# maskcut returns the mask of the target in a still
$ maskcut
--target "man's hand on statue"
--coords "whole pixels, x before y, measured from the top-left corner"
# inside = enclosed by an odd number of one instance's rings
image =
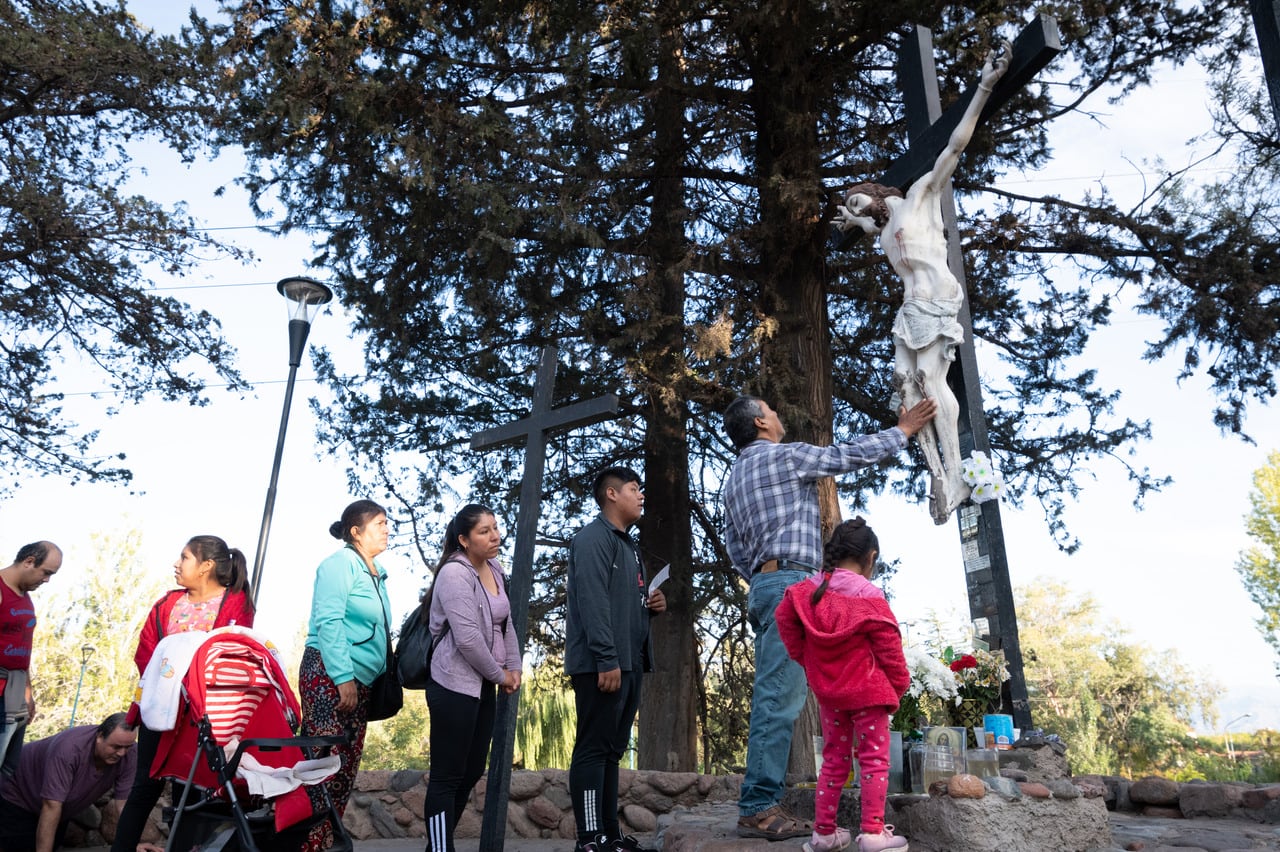
[[[608,693],[616,692],[620,689],[621,681],[621,671],[619,667],[611,670],[598,673],[597,682],[598,688],[601,692]]]
[[[897,425],[909,439],[934,418],[937,412],[937,404],[935,400],[927,398],[922,400],[908,410],[905,405],[900,406],[898,412],[899,420]]]

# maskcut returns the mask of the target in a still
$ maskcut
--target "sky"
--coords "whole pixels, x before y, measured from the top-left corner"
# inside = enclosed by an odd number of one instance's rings
[[[1252,624],[1257,614],[1232,567],[1248,540],[1244,532],[1251,475],[1278,445],[1280,409],[1253,407],[1245,424],[1257,446],[1218,433],[1212,422],[1213,398],[1200,376],[1177,384],[1175,363],[1147,364],[1139,354],[1160,325],[1127,315],[1097,333],[1083,361],[1098,368],[1102,384],[1121,388],[1120,414],[1153,421],[1153,440],[1138,446],[1131,462],[1175,481],[1136,510],[1120,463],[1099,462],[1065,515],[1069,530],[1083,545],[1069,557],[1053,544],[1038,506],[1001,508],[1013,586],[1053,581],[1099,600],[1104,615],[1125,629],[1129,639],[1177,660],[1221,686],[1217,720],[1198,725],[1204,733],[1280,727],[1280,686],[1274,674],[1275,657]],[[245,196],[233,187],[219,198],[213,192],[242,172],[243,161],[233,152],[187,168],[156,148],[132,188],[165,204],[184,200],[199,223],[257,253],[251,264],[210,258],[182,280],[157,272],[154,285],[214,314],[239,352],[238,365],[255,390],[245,396],[214,387],[208,407],[153,402],[124,406],[118,415],[104,420],[102,408],[120,402],[94,394],[95,379],[72,363],[58,380],[71,416],[100,429],[99,448],[125,451],[135,479],[129,488],[67,483],[51,478],[27,480],[0,513],[0,551],[14,552],[24,542],[49,537],[67,552],[63,570],[51,583],[71,585],[95,565],[89,534],[141,530],[143,562],[155,576],[167,578],[184,543],[195,534],[218,534],[254,560],[288,373],[287,304],[274,288],[278,279],[303,273],[325,281],[325,271],[306,267],[312,253],[303,237],[276,238],[257,232]],[[283,457],[260,599],[259,626],[285,648],[305,623],[314,567],[338,545],[326,531],[347,503],[367,493],[348,487],[344,452],[318,449],[309,399],[319,392],[307,353],[298,377]],[[1066,122],[1054,130],[1057,158],[1048,171],[1009,185],[1026,192],[1031,184],[1069,194],[1085,183],[1103,183],[1118,197],[1142,191],[1144,160],[1158,155],[1174,166],[1192,159],[1182,142],[1209,126],[1203,72],[1193,68],[1158,74],[1155,88],[1109,114]],[[893,586],[895,612],[908,627],[937,613],[967,621],[963,564],[955,523],[934,527],[926,506],[887,496],[872,499],[867,515],[879,535],[885,557],[901,561]],[[350,319],[331,306],[313,325],[309,345],[331,349],[341,364],[358,364],[359,345],[349,338]],[[396,622],[415,604],[425,571],[394,549],[385,556]],[[186,17],[181,6],[152,0],[129,3],[140,20],[160,30],[173,29]]]

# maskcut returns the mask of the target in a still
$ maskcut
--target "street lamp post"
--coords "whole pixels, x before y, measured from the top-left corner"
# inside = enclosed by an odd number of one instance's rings
[[[1227,722],[1224,726],[1224,731],[1226,742],[1227,752],[1230,760],[1234,763],[1236,759],[1230,732],[1230,727],[1235,723],[1251,717],[1253,713],[1245,713]]]
[[[87,644],[81,647],[82,657],[82,664],[68,727],[69,728],[73,727],[78,707],[78,703],[87,666],[88,661],[96,649],[91,645]]]
[[[256,606],[262,574],[262,570],[274,506],[278,478],[297,370],[300,365],[311,325],[321,306],[332,300],[334,294],[326,285],[307,277],[290,277],[277,282],[277,290],[291,303],[288,327],[289,341],[289,372],[274,458],[258,541],[249,593]]]

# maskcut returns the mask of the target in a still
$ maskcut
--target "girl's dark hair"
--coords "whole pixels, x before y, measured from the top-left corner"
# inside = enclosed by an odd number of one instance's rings
[[[354,544],[350,531],[352,527],[362,528],[371,520],[376,517],[386,515],[386,510],[379,504],[371,500],[361,499],[350,504],[345,508],[339,521],[334,522],[329,529],[330,535],[349,544]]]
[[[246,557],[239,549],[229,548],[225,541],[219,537],[211,535],[197,535],[188,540],[187,547],[199,562],[210,561],[214,563],[214,576],[218,584],[234,592],[244,591],[247,581],[247,564]]]
[[[816,606],[824,595],[836,565],[848,559],[852,559],[860,564],[865,564],[873,551],[879,551],[879,544],[877,536],[860,515],[836,526],[824,547],[823,578],[811,597],[811,603]]]
[[[462,507],[449,522],[445,530],[441,556],[432,570],[433,578],[452,555],[461,550],[460,537],[469,535],[484,516],[496,516],[491,509],[481,504],[473,503]],[[421,599],[422,606],[421,615],[424,621],[428,618],[434,587],[434,578],[432,584],[423,593]]]

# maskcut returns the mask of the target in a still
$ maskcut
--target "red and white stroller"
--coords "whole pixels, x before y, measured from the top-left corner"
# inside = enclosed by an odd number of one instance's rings
[[[175,807],[166,852],[234,850],[297,850],[311,827],[325,818],[332,823],[337,850],[352,850],[352,843],[322,782],[337,770],[337,756],[318,758],[314,756],[346,741],[346,737],[294,737],[301,720],[300,707],[274,651],[260,634],[238,626],[214,630],[193,652],[181,682],[174,725],[163,731],[151,774],[187,784]],[[317,785],[310,796],[304,785]]]

